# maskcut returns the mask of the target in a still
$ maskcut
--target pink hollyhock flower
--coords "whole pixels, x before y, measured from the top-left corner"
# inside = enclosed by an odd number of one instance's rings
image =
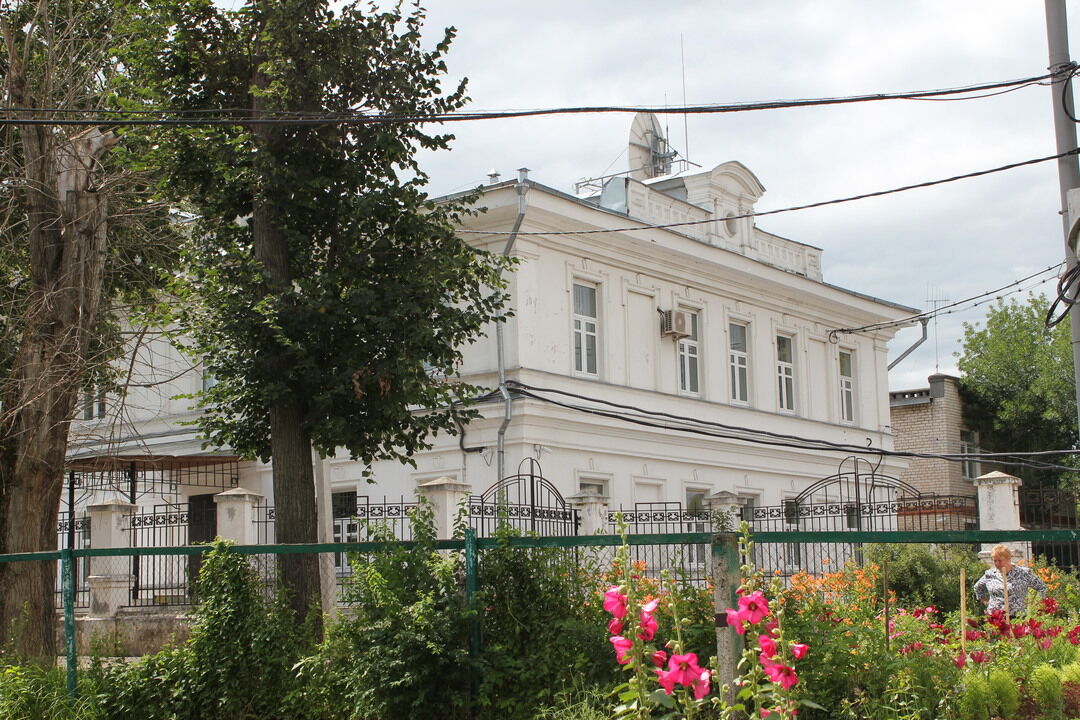
[[[761,708],[760,711],[760,715],[762,719],[766,718],[773,713],[772,712],[772,711],[766,708]]]
[[[624,623],[621,619],[615,618],[609,621],[607,628],[610,634],[615,635],[621,635],[624,627]]]
[[[624,617],[627,613],[627,605],[628,599],[626,594],[621,592],[619,586],[612,586],[605,594],[603,605],[604,610],[610,612],[615,618],[620,619]]]
[[[653,616],[642,611],[639,615],[639,630],[638,637],[644,641],[649,642],[654,638],[658,628],[658,623]]]
[[[765,633],[773,637],[777,637],[779,634],[779,622],[775,620],[771,620],[765,624]]]
[[[798,678],[793,668],[782,664],[773,664],[764,667],[765,673],[774,684],[779,684],[786,690],[790,689],[798,683]]]
[[[708,669],[704,669],[692,685],[693,694],[695,699],[699,700],[709,694],[710,688],[711,673]]]
[[[989,661],[989,658],[983,650],[978,650],[970,653],[970,658],[973,662],[978,663],[984,663]]]
[[[675,686],[676,684],[674,676],[674,671],[665,671],[661,669],[656,669],[653,671],[657,674],[659,683],[664,690],[665,694],[670,695],[674,692]]]
[[[797,643],[791,645],[791,653],[795,659],[800,660],[804,658],[809,650],[809,645],[801,643]]]
[[[695,679],[699,678],[703,670],[698,664],[698,656],[693,652],[684,654],[672,654],[668,663],[669,672],[672,676],[674,682],[687,687],[691,686]]]
[[[742,616],[739,611],[732,609],[726,609],[726,619],[729,626],[734,628],[739,635],[745,634],[746,630],[744,625]]]
[[[620,636],[616,636],[609,638],[616,651],[618,664],[627,664],[630,660],[628,654],[633,644],[631,640]]]
[[[747,597],[740,597],[738,603],[740,608],[739,613],[742,619],[752,624],[756,624],[760,622],[768,615],[769,609],[768,601],[761,591],[756,591]]]
[[[666,652],[662,650],[657,650],[650,655],[651,662],[658,668],[662,668],[668,657]]]
[[[1059,608],[1059,605],[1053,597],[1048,596],[1042,599],[1043,611],[1047,614],[1053,614],[1057,612]]]
[[[758,641],[762,656],[772,658],[778,654],[778,649],[775,640],[767,635],[760,635]]]
[[[953,662],[959,668],[964,668],[966,665],[966,656],[962,653],[956,657]]]
[[[659,598],[655,598],[648,602],[641,607],[641,611],[642,613],[651,615],[655,611],[657,607],[659,602]]]

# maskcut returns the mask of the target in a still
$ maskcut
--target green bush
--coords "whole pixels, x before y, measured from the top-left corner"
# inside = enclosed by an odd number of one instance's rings
[[[1062,720],[1064,712],[1061,677],[1056,669],[1049,665],[1044,664],[1037,667],[1032,673],[1029,680],[1030,693],[1041,713],[1041,717],[1047,720]]]
[[[198,582],[198,601],[188,643],[144,657],[134,663],[104,667],[99,664],[90,672],[103,717],[123,719],[137,717],[145,720],[183,718],[235,720],[250,718],[269,719],[295,717],[284,709],[285,699],[295,684],[292,668],[304,648],[305,629],[297,626],[284,598],[271,601],[263,597],[261,583],[247,557],[229,551],[228,543],[218,541],[204,560]]]
[[[471,663],[467,649],[468,614],[460,588],[461,560],[459,554],[445,555],[434,549],[436,535],[431,505],[422,500],[411,516],[414,546],[393,545],[389,551],[351,556],[352,575],[345,584],[345,600],[350,606],[327,631],[327,639],[314,654],[299,663],[302,686],[290,697],[291,705],[306,718],[329,718],[372,719],[409,718],[448,719],[468,717],[470,706]],[[373,540],[393,542],[393,534],[384,526],[374,526]]]
[[[981,675],[971,674],[965,678],[958,705],[958,714],[959,720],[989,720],[991,713],[991,692],[988,682]]]
[[[513,548],[507,541],[518,533],[505,527],[497,532],[498,546],[483,553],[479,559],[477,605],[481,620],[482,651],[480,657],[481,680],[476,705],[478,717],[517,720],[532,718],[541,707],[553,705],[559,695],[575,687],[613,684],[617,675],[606,628],[608,620],[596,596],[598,577],[584,550],[557,548]]]
[[[1062,667],[1059,672],[1063,684],[1068,683],[1080,684],[1080,663],[1071,663]]]
[[[957,545],[875,544],[867,547],[867,560],[878,565],[887,562],[888,586],[895,594],[900,605],[908,608],[930,605],[934,606],[944,613],[959,609],[959,588],[960,568],[966,568],[967,582],[968,608],[982,607],[976,603],[973,591],[974,582],[986,571],[986,565],[970,547]]]
[[[1008,720],[1015,718],[1020,705],[1019,689],[1014,678],[1006,670],[996,669],[990,673],[988,680],[992,714]]]

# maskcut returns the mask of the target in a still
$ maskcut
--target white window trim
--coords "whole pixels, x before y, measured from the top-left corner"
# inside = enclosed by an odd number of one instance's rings
[[[679,338],[676,343],[676,359],[678,367],[678,380],[679,394],[691,397],[702,397],[704,393],[703,336],[703,314],[700,308],[683,305],[678,305],[677,310],[691,314],[696,319],[697,331],[697,339]],[[692,390],[684,386],[684,357],[688,365],[690,356],[696,359],[695,370],[697,389]],[[693,354],[687,352],[692,348]]]
[[[575,480],[574,485],[579,494],[583,492],[582,483],[588,483],[600,485],[604,488],[600,496],[610,500],[614,475],[611,473],[604,473],[592,471],[580,471],[575,471]]]
[[[601,375],[603,369],[602,356],[602,317],[603,291],[604,287],[601,281],[591,276],[575,274],[571,276],[569,291],[570,337],[570,368],[573,376],[598,379]],[[580,316],[576,313],[574,303],[574,288],[578,285],[593,288],[596,294],[596,316],[591,318],[587,316]],[[584,327],[584,323],[591,321],[595,327],[592,335],[595,339],[595,372],[589,372],[586,367],[586,359],[587,355],[584,350],[584,339],[589,335]],[[583,369],[578,369],[577,335],[579,331],[576,326],[579,320],[582,322],[582,335],[583,339],[581,360]]]
[[[786,414],[798,414],[800,404],[798,400],[799,385],[797,371],[797,358],[800,347],[797,334],[783,329],[776,329],[773,338],[773,355],[775,362],[775,375],[777,382],[777,408],[779,412]],[[779,360],[779,340],[782,336],[791,342],[791,362]],[[790,385],[789,408],[784,405],[785,396],[789,393],[784,392],[786,383]],[[790,384],[784,381],[790,379]]]
[[[839,387],[839,418],[841,423],[855,425],[859,417],[858,406],[857,382],[858,370],[858,355],[853,348],[840,347],[837,354],[837,367]],[[842,375],[840,356],[845,353],[850,356],[850,376]],[[850,395],[851,417],[846,417],[846,411],[847,405],[845,400]]]
[[[726,373],[728,389],[728,400],[731,404],[748,407],[752,405],[753,399],[753,378],[752,359],[753,325],[750,319],[741,316],[729,315],[726,319],[724,330],[726,341]],[[745,399],[736,398],[735,394],[736,362],[736,352],[731,349],[731,325],[738,325],[745,328],[746,351],[738,351],[738,356],[745,360]]]

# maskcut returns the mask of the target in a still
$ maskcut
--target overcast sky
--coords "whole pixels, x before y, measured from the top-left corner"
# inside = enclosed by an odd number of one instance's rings
[[[448,59],[451,78],[469,77],[470,110],[592,105],[657,105],[682,103],[681,35],[685,58],[686,100],[691,104],[833,96],[951,87],[1041,75],[1048,65],[1043,4],[1034,0],[930,0],[884,3],[849,0],[782,2],[591,0],[495,3],[488,0],[437,0],[429,10],[428,30],[453,24],[459,32]],[[996,97],[958,102],[896,101],[818,108],[688,117],[688,144],[681,116],[664,116],[674,147],[705,168],[736,159],[756,174],[767,190],[756,209],[767,210],[942,178],[1055,153],[1050,88],[1038,86]],[[931,298],[959,300],[1005,285],[1060,261],[1063,256],[1056,165],[1051,162],[985,177],[846,205],[760,218],[762,229],[823,248],[825,281],[923,310],[932,307]],[[494,167],[508,180],[523,165],[538,182],[571,192],[575,180],[625,169],[630,115],[588,115],[454,124],[453,151],[423,157],[434,196],[478,185]],[[954,373],[962,323],[980,320],[983,307],[940,318],[927,343],[891,372],[892,389],[920,387],[935,370]],[[893,358],[918,338],[918,329],[901,331],[889,346]],[[1070,26],[1080,30],[1080,6],[1074,6]],[[1051,293],[1051,282],[1035,289]]]

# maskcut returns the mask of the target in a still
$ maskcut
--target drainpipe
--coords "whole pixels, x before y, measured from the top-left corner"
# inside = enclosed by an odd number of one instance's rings
[[[887,370],[891,370],[914,351],[917,348],[927,340],[927,334],[928,318],[920,318],[919,321],[922,326],[922,336],[891,363],[888,363]]]
[[[506,381],[504,349],[503,319],[496,322],[496,338],[499,391],[504,401],[504,418],[497,432],[497,483],[505,477],[505,433],[512,417],[512,398],[507,388]],[[528,168],[519,168],[518,180],[515,187],[518,198],[518,212],[506,244],[502,253],[503,257],[508,257],[511,253],[526,212],[526,196],[528,189]]]

